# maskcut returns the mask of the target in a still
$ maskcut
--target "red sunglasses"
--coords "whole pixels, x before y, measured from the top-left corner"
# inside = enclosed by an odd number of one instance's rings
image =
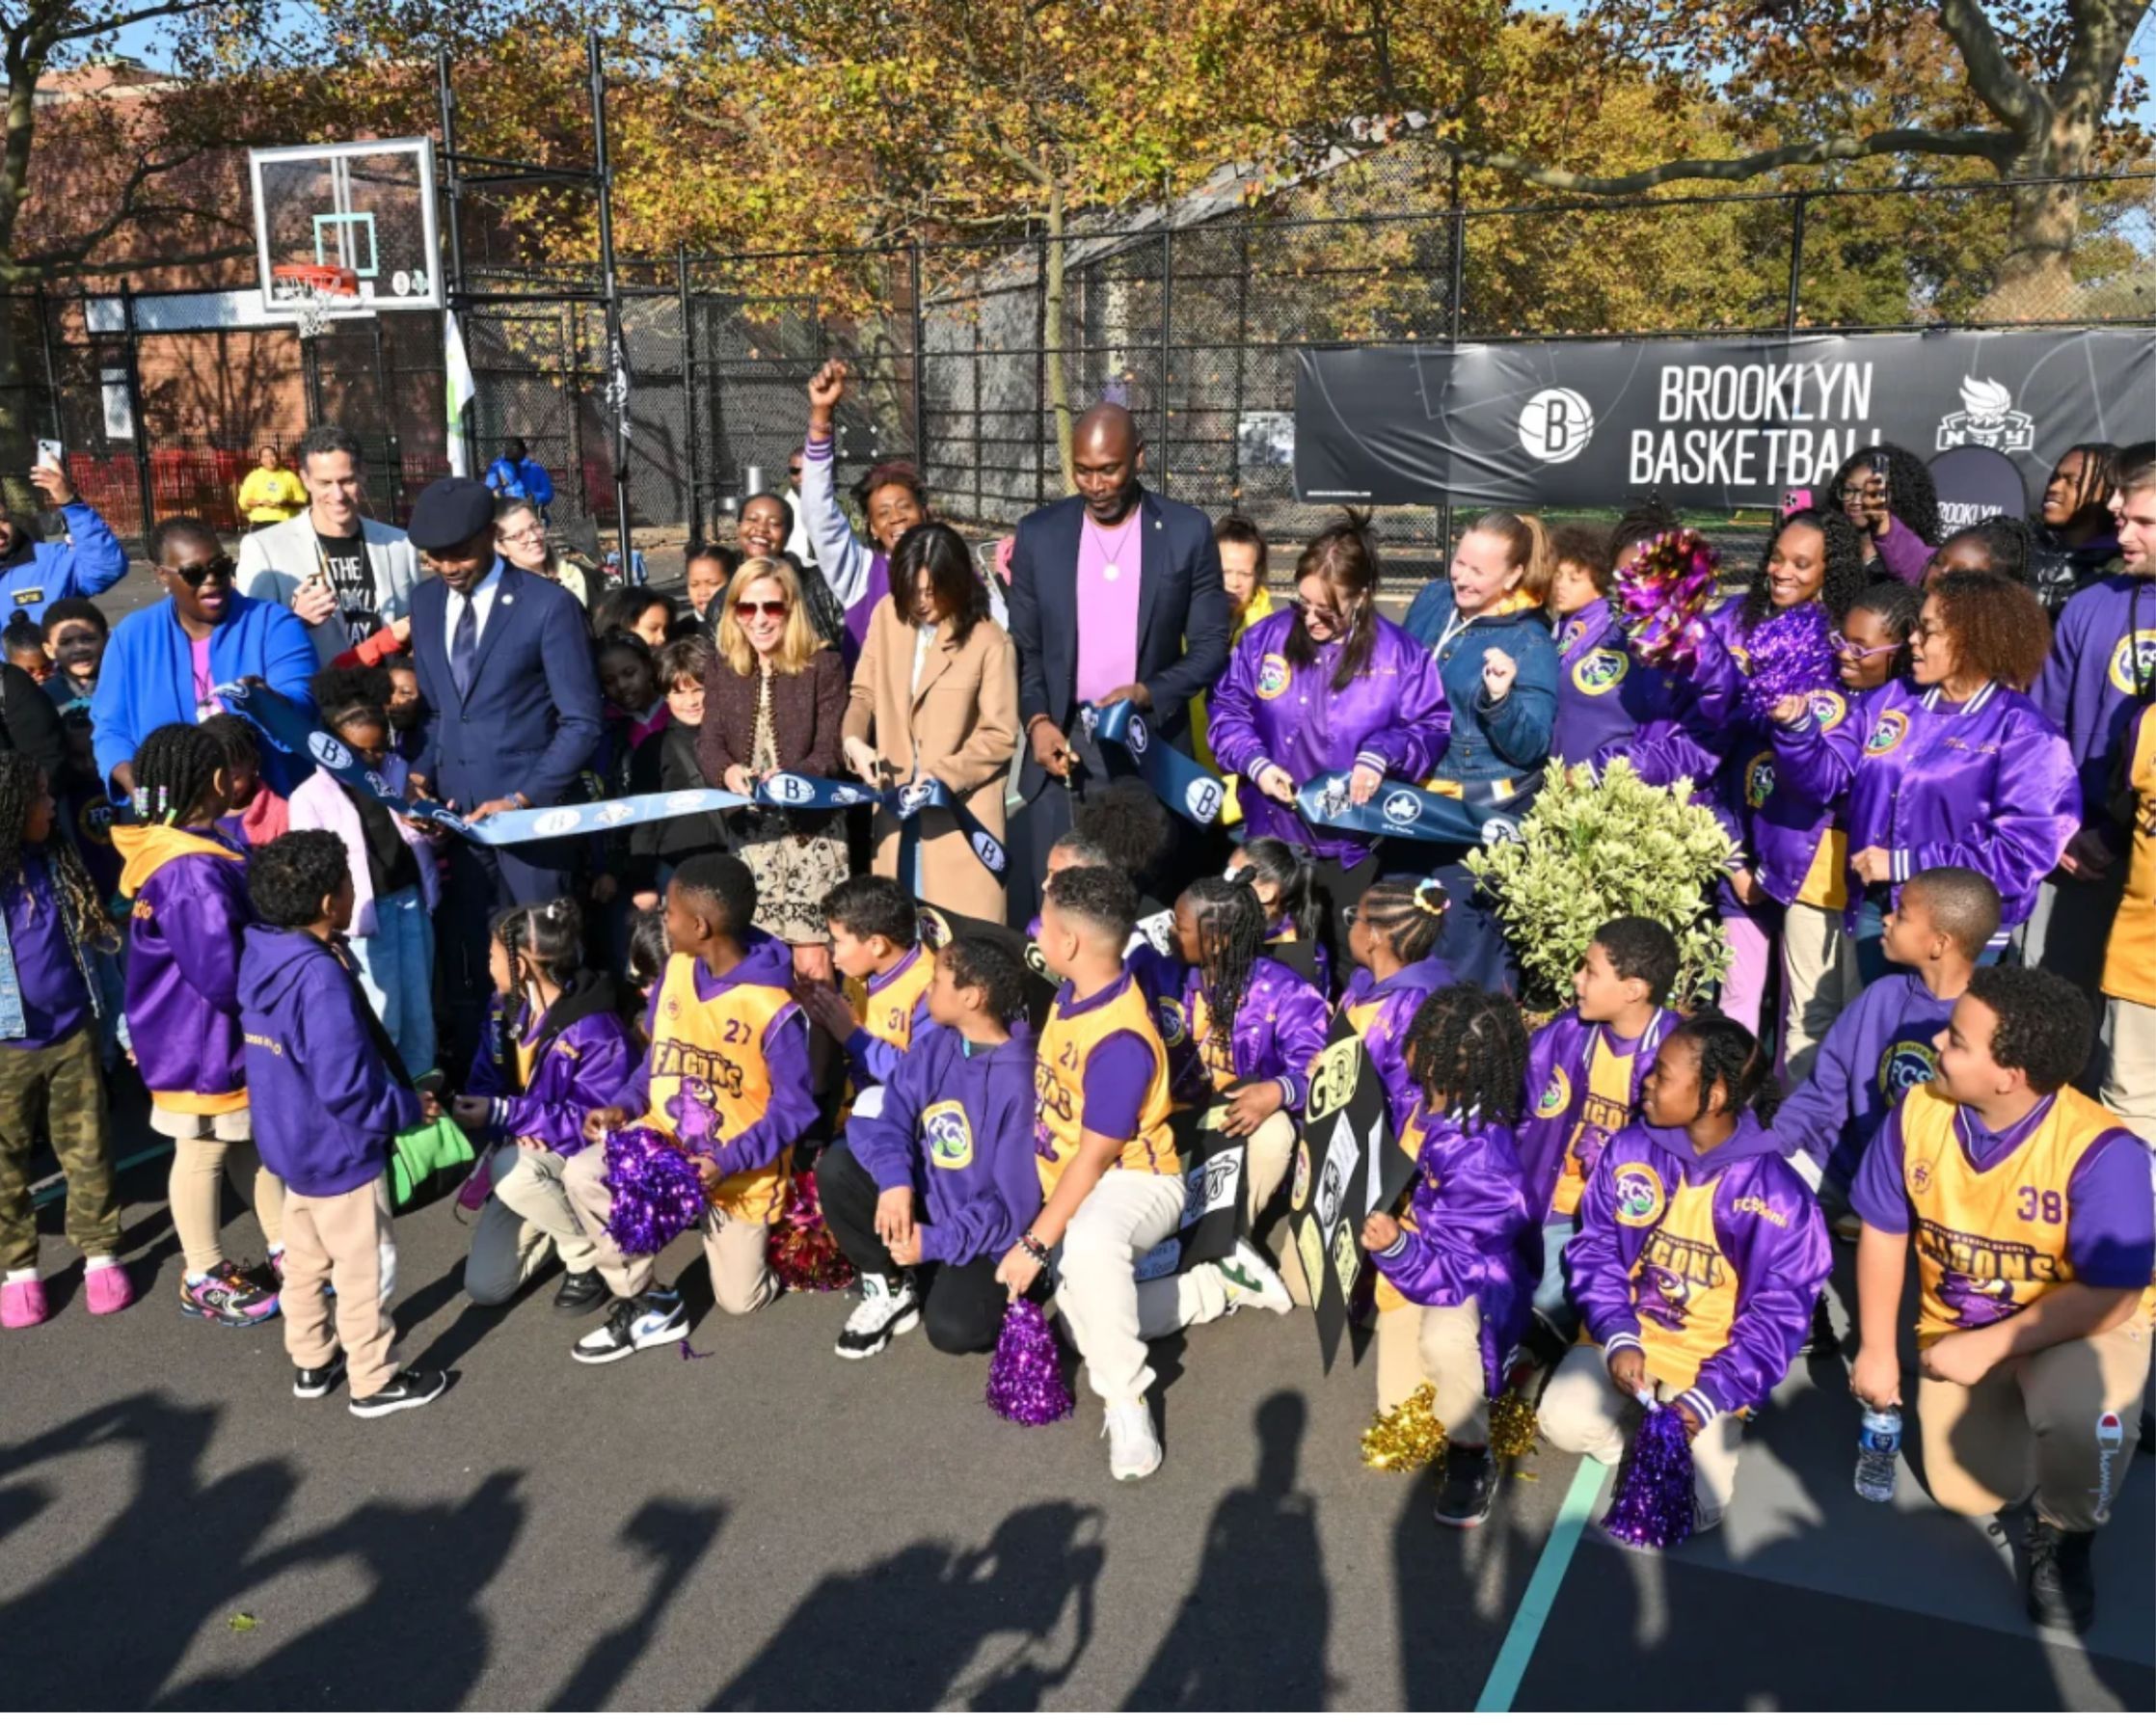
[[[777,619],[785,617],[791,608],[789,603],[783,600],[757,602],[738,602],[734,606],[734,612],[737,618],[744,623],[754,619],[760,612],[766,619]]]

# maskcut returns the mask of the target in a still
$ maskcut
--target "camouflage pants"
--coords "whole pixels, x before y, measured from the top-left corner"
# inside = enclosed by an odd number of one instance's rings
[[[84,1254],[119,1253],[121,1226],[109,1151],[106,1108],[98,1066],[95,1032],[87,1028],[54,1046],[38,1050],[0,1049],[0,1270],[26,1270],[37,1266],[38,1235],[29,1188],[30,1159],[42,1122],[54,1146],[67,1182],[66,1227],[68,1238]]]

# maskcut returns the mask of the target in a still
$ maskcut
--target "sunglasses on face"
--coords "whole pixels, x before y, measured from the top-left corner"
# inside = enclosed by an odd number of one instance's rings
[[[1898,644],[1892,643],[1870,647],[1861,646],[1838,633],[1830,633],[1828,639],[1830,647],[1836,654],[1850,657],[1862,661],[1898,651]]]
[[[234,560],[228,555],[222,555],[203,565],[160,566],[160,574],[177,576],[189,588],[199,588],[213,577],[229,581],[235,567]]]
[[[737,619],[744,623],[753,620],[759,615],[768,620],[783,619],[791,609],[787,601],[768,601],[761,602],[739,602],[733,606]]]

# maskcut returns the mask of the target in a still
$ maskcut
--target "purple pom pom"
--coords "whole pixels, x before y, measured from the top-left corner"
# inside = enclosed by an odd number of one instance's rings
[[[1719,555],[1704,538],[1688,529],[1678,529],[1639,546],[1617,573],[1617,608],[1637,658],[1657,667],[1688,672],[1695,666],[1705,633],[1703,614],[1717,591]]]
[[[1014,1299],[1008,1310],[993,1357],[986,1393],[987,1405],[1001,1417],[1027,1426],[1047,1425],[1071,1415],[1075,1401],[1062,1378],[1058,1340],[1042,1309],[1029,1299]]]
[[[1679,1545],[1692,1533],[1695,1510],[1695,1482],[1690,1442],[1683,1421],[1673,1407],[1654,1402],[1647,1409],[1622,1469],[1610,1506],[1602,1523],[1604,1529],[1625,1544],[1645,1549],[1663,1549]]]
[[[1784,698],[1832,688],[1837,681],[1837,670],[1826,611],[1818,603],[1806,603],[1767,617],[1750,632],[1743,644],[1750,673],[1741,697],[1744,710],[1755,718],[1765,719]]]
[[[699,1223],[707,1206],[702,1185],[694,1169],[668,1136],[647,1126],[633,1126],[606,1134],[604,1151],[604,1181],[613,1199],[606,1230],[626,1257],[653,1257],[677,1236]]]

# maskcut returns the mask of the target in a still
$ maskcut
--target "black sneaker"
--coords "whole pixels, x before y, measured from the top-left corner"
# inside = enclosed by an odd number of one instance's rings
[[[2029,1616],[2041,1627],[2084,1632],[2093,1621],[2095,1605],[2090,1557],[2094,1532],[2068,1532],[2037,1520],[2032,1520],[2027,1545],[2028,1563],[2027,1604]]]
[[[1439,1524],[1461,1528],[1479,1526],[1488,1519],[1497,1488],[1500,1470],[1492,1461],[1487,1447],[1451,1446],[1446,1450],[1443,1475],[1440,1483],[1432,1517]]]
[[[601,1275],[595,1271],[566,1274],[553,1299],[552,1306],[555,1312],[567,1316],[578,1316],[592,1310],[605,1302],[607,1296],[606,1286]]]
[[[325,1396],[345,1374],[345,1360],[340,1352],[326,1364],[316,1367],[297,1367],[294,1374],[293,1394],[300,1399],[319,1399]]]
[[[686,1338],[690,1327],[683,1299],[676,1289],[652,1289],[642,1295],[615,1301],[602,1326],[579,1338],[571,1351],[573,1359],[581,1363],[605,1363],[623,1359],[635,1352]]]
[[[376,1418],[397,1412],[425,1406],[441,1396],[448,1386],[447,1373],[439,1370],[419,1371],[408,1368],[398,1372],[383,1389],[369,1396],[352,1398],[350,1412],[359,1418]]]

